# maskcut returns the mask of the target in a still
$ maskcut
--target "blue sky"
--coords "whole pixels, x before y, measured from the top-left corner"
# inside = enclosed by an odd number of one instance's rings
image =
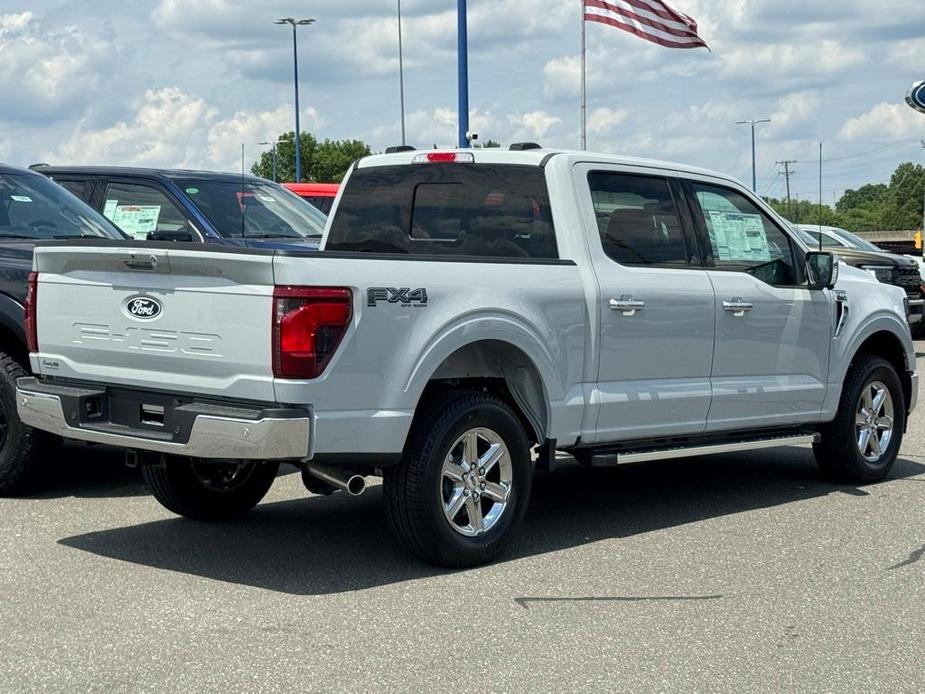
[[[378,149],[399,142],[396,0],[342,0],[235,2],[231,0],[37,0],[30,2],[0,0],[0,160],[16,164],[46,162],[237,168],[243,141],[249,165],[261,150],[257,143],[293,126],[290,33],[272,22],[280,16],[315,17],[317,24],[300,32],[302,126],[325,138],[362,138]],[[602,25],[588,25],[590,148],[687,162],[750,179],[749,134],[736,120],[771,117],[773,122],[759,129],[758,192],[782,196],[783,184],[775,160],[797,159],[793,190],[803,198],[817,196],[817,142],[825,142],[825,196],[828,202],[843,189],[886,178],[899,161],[924,161],[925,116],[906,107],[903,95],[914,80],[925,79],[925,1],[911,0],[675,0],[677,8],[696,18],[713,52],[668,50]],[[580,0],[470,0],[471,88],[472,124],[483,136],[506,142],[535,139],[549,146],[575,147],[578,143],[578,63]],[[452,144],[456,132],[455,0],[403,0],[409,140],[419,146]]]

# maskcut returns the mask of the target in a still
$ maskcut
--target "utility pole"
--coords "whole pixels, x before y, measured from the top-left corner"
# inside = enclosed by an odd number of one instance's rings
[[[745,120],[736,122],[737,125],[751,125],[751,131],[752,165],[752,188],[753,192],[757,193],[756,155],[755,125],[765,123],[770,123],[771,119],[760,119],[758,120]]]
[[[784,171],[778,173],[780,175],[784,175],[786,183],[786,196],[788,216],[789,218],[792,214],[791,205],[791,199],[790,176],[796,173],[791,169],[791,165],[796,164],[798,160],[784,160],[782,161],[777,161],[776,164],[784,167]]]

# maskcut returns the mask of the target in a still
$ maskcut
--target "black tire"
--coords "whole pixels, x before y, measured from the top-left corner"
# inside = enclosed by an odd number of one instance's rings
[[[401,462],[385,471],[383,490],[388,523],[395,536],[407,550],[432,564],[448,568],[461,568],[481,565],[494,559],[507,547],[523,518],[529,500],[533,473],[529,443],[519,418],[505,402],[486,393],[456,392],[429,403],[415,419]],[[506,506],[493,525],[481,534],[466,537],[453,528],[444,513],[443,463],[454,443],[466,432],[478,428],[487,429],[498,436],[507,448],[510,465],[511,484]],[[487,496],[483,499],[493,508],[493,503]]]
[[[823,428],[821,441],[813,446],[815,458],[822,472],[833,481],[852,484],[864,484],[881,481],[889,474],[901,447],[905,425],[906,408],[903,390],[897,373],[892,364],[883,358],[870,355],[858,355],[851,365],[846,376],[836,419]],[[892,436],[887,447],[875,462],[870,462],[861,454],[857,440],[856,419],[858,405],[864,389],[874,382],[879,382],[885,385],[891,397],[894,411]]]
[[[274,462],[246,461],[225,462],[197,461],[186,458],[169,458],[164,465],[142,465],[142,474],[146,487],[163,506],[174,513],[194,520],[209,521],[226,521],[243,517],[260,502],[269,490],[276,476],[279,464]],[[243,477],[228,482],[223,485],[221,478],[208,483],[203,479],[211,475],[221,477],[222,465],[229,465],[241,464],[239,472]]]
[[[7,354],[0,352],[0,428],[2,439],[0,443],[0,495],[11,496],[24,493],[33,487],[37,477],[38,451],[36,431],[23,424],[18,417],[15,393],[16,379],[30,375],[17,361]]]

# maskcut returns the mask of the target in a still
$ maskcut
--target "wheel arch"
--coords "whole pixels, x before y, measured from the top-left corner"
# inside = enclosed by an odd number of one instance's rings
[[[485,336],[461,342],[447,339],[439,349],[431,350],[426,368],[419,366],[409,385],[409,389],[417,394],[416,410],[436,394],[449,389],[489,391],[507,401],[521,418],[526,430],[535,443],[541,443],[549,437],[552,418],[550,392],[554,388],[555,378],[550,358],[537,342]]]
[[[910,364],[907,350],[901,338],[893,331],[886,329],[879,329],[865,337],[856,347],[852,356],[852,362],[860,355],[870,355],[884,358],[892,364],[896,371],[903,389],[904,399],[907,409],[912,397],[912,380],[909,372],[914,369],[914,363]]]

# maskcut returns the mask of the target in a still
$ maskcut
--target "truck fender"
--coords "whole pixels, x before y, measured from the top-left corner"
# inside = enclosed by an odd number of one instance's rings
[[[504,378],[533,426],[541,440],[548,437],[550,427],[555,420],[554,403],[564,398],[562,379],[555,366],[557,362],[549,347],[555,344],[553,340],[543,340],[537,331],[513,314],[493,312],[468,315],[446,326],[429,340],[413,367],[404,388],[405,392],[418,403],[427,385],[450,361],[453,356],[479,344],[513,348],[523,354],[538,377],[539,384],[532,383],[529,375],[515,373],[503,363],[500,373],[465,373],[469,377],[500,376]]]
[[[899,378],[908,387],[909,376],[908,371],[915,368],[915,352],[907,324],[892,312],[877,311],[864,319],[862,323],[853,331],[847,341],[836,340],[832,350],[826,398],[823,408],[824,420],[835,417],[841,396],[841,389],[852,361],[864,343],[878,333],[886,333],[892,335],[901,347],[906,369],[900,369]]]

